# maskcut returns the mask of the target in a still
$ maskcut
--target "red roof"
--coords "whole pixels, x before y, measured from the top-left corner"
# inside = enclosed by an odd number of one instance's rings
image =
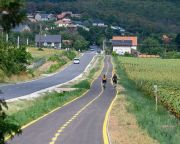
[[[137,46],[137,37],[135,36],[113,36],[112,40],[125,40],[123,41],[127,40],[131,40],[133,45],[136,46]]]

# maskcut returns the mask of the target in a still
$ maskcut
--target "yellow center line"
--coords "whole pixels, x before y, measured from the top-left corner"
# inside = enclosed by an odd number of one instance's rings
[[[101,91],[99,95],[95,98],[92,100],[82,108],[76,113],[62,126],[58,129],[53,138],[52,138],[50,143],[48,144],[55,144],[57,140],[57,139],[61,134],[66,127],[70,124],[71,124],[73,120],[77,118],[82,112],[94,102],[98,99],[100,98],[103,93],[103,87],[101,82]],[[109,68],[109,63],[107,63],[107,67],[106,76],[108,74]]]

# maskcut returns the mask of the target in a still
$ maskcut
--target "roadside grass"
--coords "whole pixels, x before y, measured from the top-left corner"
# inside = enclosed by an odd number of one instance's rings
[[[35,100],[31,106],[15,113],[13,114],[8,118],[13,119],[18,123],[18,124],[22,126],[30,122],[35,119],[36,119],[45,114],[58,107],[60,107],[64,105],[66,103],[82,95],[86,90],[84,89],[77,89],[79,90],[71,91],[72,92],[59,93],[55,92],[51,93],[47,93],[46,96],[44,96]]]
[[[138,124],[141,128],[148,132],[148,133],[152,138],[156,139],[159,143],[164,144],[178,144],[180,141],[180,121],[165,108],[161,105],[158,105],[158,110],[156,113],[155,108],[155,103],[154,98],[153,98],[147,94],[142,92],[143,91],[138,90],[134,81],[130,80],[125,72],[122,68],[121,62],[118,59],[118,57],[114,57],[114,61],[116,66],[116,70],[118,75],[120,79],[119,82],[125,89],[125,90],[122,94],[126,95],[126,100],[131,104],[127,106],[128,112],[135,114]]]
[[[7,110],[8,115],[9,115],[8,119],[12,120],[12,119],[17,123],[22,126],[32,121],[49,112],[58,107],[60,107],[64,105],[66,103],[72,100],[81,96],[89,89],[90,89],[90,83],[95,79],[102,69],[102,64],[100,63],[104,62],[102,60],[98,62],[99,64],[100,65],[96,65],[97,69],[97,71],[90,72],[89,74],[91,74],[93,78],[94,79],[79,80],[79,82],[75,84],[71,85],[71,87],[76,88],[75,90],[67,92],[59,93],[56,92],[48,93],[45,94],[40,97],[36,98],[36,99],[18,103],[16,104],[12,104],[10,105],[10,109],[9,113]],[[13,110],[12,109],[17,109],[17,111]],[[19,107],[22,106],[21,108]]]
[[[79,83],[74,85],[73,88],[79,88],[90,89],[90,82],[88,80],[84,80],[80,82]]]
[[[121,93],[125,90],[119,85],[118,84],[117,88],[119,92],[118,93],[116,97],[116,100],[113,105],[110,115],[109,120],[109,124],[108,128],[110,136],[111,142],[113,144],[158,144],[158,142],[153,139],[148,135],[146,131],[142,130],[138,125],[135,115],[127,111],[127,107],[128,107],[130,103],[126,100],[126,95],[124,95]]]
[[[48,57],[55,54],[62,54],[63,51],[61,50],[53,49],[45,48],[44,47],[42,51],[38,50],[38,48],[33,47],[29,47],[28,50],[31,54],[33,57],[37,59],[37,58]]]

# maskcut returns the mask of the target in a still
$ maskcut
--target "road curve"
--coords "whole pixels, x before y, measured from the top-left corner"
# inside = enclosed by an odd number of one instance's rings
[[[6,100],[23,96],[45,89],[50,87],[64,83],[69,81],[81,74],[85,69],[95,55],[95,52],[86,52],[80,59],[80,63],[81,64],[77,65],[72,64],[62,71],[52,76],[47,77],[32,81],[24,83],[14,84],[4,86],[0,87],[1,92],[0,95],[0,99],[2,98]]]
[[[45,117],[34,124],[24,129],[22,135],[17,136],[12,140],[9,141],[8,144],[103,144],[103,136],[102,132],[103,128],[103,124],[106,113],[111,103],[115,96],[115,90],[112,85],[110,80],[112,75],[112,65],[110,61],[110,57],[105,58],[105,66],[102,73],[103,74],[107,73],[108,80],[106,89],[104,91],[101,86],[101,76],[98,77],[93,83],[90,90],[86,95],[75,101],[65,106],[53,113]]]

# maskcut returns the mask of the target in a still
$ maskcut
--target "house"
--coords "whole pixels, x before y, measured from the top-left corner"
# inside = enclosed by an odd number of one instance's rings
[[[35,19],[38,21],[44,21],[55,20],[55,16],[52,14],[36,13],[38,14],[35,15]]]
[[[81,18],[81,14],[72,14],[71,17],[77,18]]]
[[[111,41],[112,41],[113,51],[120,55],[125,55],[123,54],[127,53],[131,54],[133,50],[137,50],[137,37],[135,36],[114,36]]]
[[[87,27],[83,25],[78,25],[77,23],[77,27],[79,27],[86,31],[90,31],[90,28]]]
[[[106,24],[102,21],[100,20],[93,20],[92,25],[92,26],[101,27],[107,27],[107,25],[104,25]]]
[[[25,24],[21,24],[17,26],[13,29],[11,30],[14,32],[30,32],[31,30],[29,26]]]
[[[125,29],[121,27],[117,26],[111,26],[111,29],[121,31],[119,32],[124,33],[125,31]]]
[[[54,48],[61,49],[61,35],[36,35],[35,38],[35,42],[37,47],[41,46],[45,47],[49,47]]]
[[[57,15],[57,19],[60,20],[65,19],[63,18],[69,17],[80,18],[81,16],[81,14],[73,14],[72,12],[68,11],[66,12],[62,12],[62,13]]]
[[[34,17],[34,15],[30,14],[28,14],[27,17],[28,20],[33,23],[36,23],[37,21]]]
[[[72,14],[73,13],[68,11],[66,12],[62,12],[61,14],[57,15],[57,19],[59,20],[63,19],[68,16],[71,16]]]
[[[3,29],[0,25],[0,33],[3,33]]]
[[[71,20],[66,18],[64,18],[64,19],[56,21],[55,24],[56,25],[58,26],[56,27],[67,27],[71,24]]]

